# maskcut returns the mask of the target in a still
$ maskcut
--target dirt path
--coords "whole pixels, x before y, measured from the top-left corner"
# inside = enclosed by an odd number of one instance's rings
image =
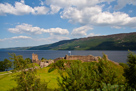
[[[11,74],[13,72],[7,72],[9,73],[0,74],[0,75]]]

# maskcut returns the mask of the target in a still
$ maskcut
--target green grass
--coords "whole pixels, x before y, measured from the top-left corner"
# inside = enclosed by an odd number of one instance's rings
[[[57,79],[56,81],[57,77],[61,77],[60,76],[57,69],[49,73],[48,72],[49,67],[45,67],[47,68],[43,68],[39,70],[38,70],[37,74],[38,73],[37,75],[42,81],[49,82],[47,87],[50,89],[58,89],[59,87],[57,83]]]
[[[12,80],[12,78],[11,74],[7,74],[3,75],[0,75],[0,91],[6,91],[16,86],[17,85],[16,82]],[[1,73],[1,72],[0,71],[0,73]]]
[[[38,69],[37,71],[37,75],[41,80],[42,82],[46,81],[44,82],[49,82],[47,87],[50,89],[58,89],[59,87],[57,83],[57,79],[56,81],[57,77],[60,77],[57,69],[49,73],[48,72],[49,67],[44,67],[46,68]],[[12,81],[12,77],[13,79],[12,74],[7,74],[3,75],[0,75],[0,91],[6,91],[12,88],[17,86],[16,82],[13,80]],[[3,74],[8,72],[0,72],[0,74]]]
[[[0,74],[3,74],[11,72],[9,71],[3,71],[5,72],[0,72]]]

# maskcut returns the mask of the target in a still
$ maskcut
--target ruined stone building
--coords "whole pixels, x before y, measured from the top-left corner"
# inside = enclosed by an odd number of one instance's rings
[[[32,56],[32,63],[37,63],[41,68],[46,67],[50,64],[55,62],[52,60],[42,60],[42,61],[38,59],[38,55],[33,53]]]
[[[54,63],[55,62],[61,59],[72,60],[81,60],[83,62],[98,61],[98,57],[97,57],[90,55],[85,56],[75,55],[71,55],[69,56],[67,55],[64,57],[54,59]]]
[[[69,56],[67,55],[64,57],[57,58],[53,60],[42,60],[42,61],[38,59],[38,55],[33,53],[32,56],[32,61],[33,63],[37,63],[41,68],[46,67],[50,64],[62,59],[69,60],[81,60],[82,62],[86,62],[97,61],[98,63],[98,58],[100,57],[96,56],[97,57],[90,55],[85,56],[75,55],[71,55]],[[107,59],[112,62],[118,65],[118,63],[113,61],[109,60],[107,55],[106,54]]]
[[[38,55],[33,53],[32,56],[32,63],[35,63],[39,64],[39,62]]]
[[[69,60],[81,60],[82,62],[86,62],[97,61],[98,63],[98,59],[102,57],[89,55],[85,56],[75,55],[69,55],[71,56],[66,55],[65,57],[62,57],[54,59],[54,63],[55,62],[62,59]],[[116,64],[117,65],[118,65],[120,64],[109,59],[108,58],[107,54],[106,57],[108,60],[109,61],[110,61]]]

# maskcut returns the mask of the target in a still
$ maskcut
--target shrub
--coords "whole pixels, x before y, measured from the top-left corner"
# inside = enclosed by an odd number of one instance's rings
[[[103,83],[103,88],[102,89],[98,88],[97,91],[124,91],[125,90],[125,86],[123,85],[115,85],[107,84]],[[90,89],[90,91],[96,91],[94,89]]]
[[[57,79],[60,86],[62,90],[67,91],[81,91],[93,89],[96,90],[99,88],[102,90],[104,87],[103,83],[107,84],[116,85],[121,85],[125,83],[125,77],[123,76],[124,70],[123,72],[123,67],[112,62],[108,60],[109,59],[105,56],[107,55],[103,55],[103,58],[99,58],[99,62],[85,62],[83,63],[79,62],[75,62],[71,63],[70,67],[65,70],[66,71],[61,71],[59,72],[61,77]],[[65,73],[67,74],[64,74]]]
[[[81,61],[77,60],[69,60],[61,59],[63,60],[59,60],[55,63],[53,63],[50,65],[48,66],[50,67],[48,71],[49,72],[53,71],[53,70],[58,68],[59,69],[64,70],[68,67],[70,67],[71,63],[73,63],[77,62],[81,63]]]
[[[118,64],[124,68],[125,69],[123,70],[128,69],[128,65],[124,63],[120,63]]]

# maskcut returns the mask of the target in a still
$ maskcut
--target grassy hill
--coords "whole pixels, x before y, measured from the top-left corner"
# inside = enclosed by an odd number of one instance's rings
[[[132,33],[128,33],[116,34],[104,36],[100,36],[90,37],[77,39],[67,40],[60,41],[52,44],[41,45],[39,46],[29,47],[25,47],[9,48],[5,49],[8,50],[129,50],[127,49],[132,50],[136,50],[136,32]]]
[[[58,89],[59,87],[57,83],[57,77],[61,77],[60,76],[57,69],[49,73],[48,72],[49,67],[44,68],[40,69],[37,71],[37,75],[43,82],[46,81],[44,82],[49,82],[47,87],[50,89]],[[4,75],[0,75],[0,91],[6,91],[12,88],[17,86],[17,84],[13,79],[13,74],[6,74]],[[0,74],[3,74],[8,72],[0,72]]]
[[[29,48],[26,50],[128,50],[128,49],[132,50],[136,50],[136,32],[134,33],[128,33],[118,34],[103,36],[99,36],[84,38],[77,39],[67,40],[60,41],[52,44],[47,45],[43,45]]]

